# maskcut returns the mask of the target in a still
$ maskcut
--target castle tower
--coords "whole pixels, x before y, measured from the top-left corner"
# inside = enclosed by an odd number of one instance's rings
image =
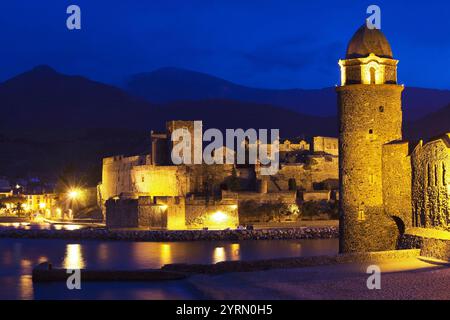
[[[383,199],[383,190],[382,163],[383,145],[402,138],[402,118],[401,95],[404,86],[397,85],[397,60],[394,60],[389,43],[381,31],[376,29],[370,30],[364,25],[355,33],[348,46],[345,60],[339,60],[341,71],[341,86],[337,87],[339,116],[339,141],[340,209],[340,252],[367,251],[375,251],[395,249],[398,232],[395,222],[385,211]]]

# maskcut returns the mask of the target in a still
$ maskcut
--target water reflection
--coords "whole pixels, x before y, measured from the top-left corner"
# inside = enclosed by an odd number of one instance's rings
[[[101,262],[102,261],[107,261],[109,257],[109,253],[108,246],[107,247],[106,243],[100,243],[98,247],[98,256]]]
[[[0,223],[0,228],[12,229],[27,230],[78,230],[83,228],[90,227],[89,225],[71,224],[59,224],[41,223],[16,222],[12,223]]]
[[[230,260],[239,260],[241,256],[240,253],[240,244],[238,243],[232,243],[230,247],[231,254],[230,256]]]
[[[30,275],[21,275],[20,278],[18,286],[19,292],[19,297],[20,299],[25,300],[33,299],[33,287],[32,276]]]
[[[171,246],[170,244],[164,243],[162,243],[160,248],[161,252],[160,255],[161,265],[169,264],[172,263]]]
[[[66,252],[65,257],[63,263],[63,267],[67,269],[81,269],[85,267],[85,262],[83,258],[82,248],[80,244],[68,244],[66,248]]]
[[[338,239],[312,240],[241,241],[237,242],[217,241],[173,242],[78,241],[57,239],[1,239],[0,244],[0,299],[87,299],[114,299],[153,298],[157,297],[170,298],[190,298],[190,289],[181,288],[181,281],[170,284],[128,283],[121,284],[115,283],[86,283],[81,293],[74,290],[66,290],[64,283],[44,284],[32,284],[31,279],[32,268],[41,262],[49,261],[56,267],[62,267],[70,269],[86,268],[91,269],[137,269],[158,268],[165,264],[177,263],[207,264],[233,260],[253,260],[275,258],[333,254],[338,253]]]
[[[213,263],[221,262],[226,260],[226,255],[224,247],[216,247],[213,252]]]

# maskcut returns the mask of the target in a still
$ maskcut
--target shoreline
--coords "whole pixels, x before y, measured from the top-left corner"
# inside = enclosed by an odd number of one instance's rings
[[[247,272],[252,272],[279,269],[287,269],[348,264],[380,263],[387,261],[395,261],[407,259],[420,259],[420,249],[409,249],[405,250],[396,250],[375,252],[355,253],[283,258],[266,259],[245,261],[241,260],[233,261],[223,261],[211,264],[173,263],[164,265],[159,269],[115,270],[108,269],[100,270],[81,269],[84,281],[151,281],[180,280],[196,274],[202,274],[217,275],[226,273]],[[43,262],[33,268],[32,275],[34,282],[66,281],[68,277],[67,269],[61,268],[53,268],[51,262]],[[440,260],[439,264],[444,265]]]
[[[102,228],[88,228],[73,230],[26,229],[8,228],[0,229],[0,238],[41,239],[62,239],[124,241],[168,242],[189,241],[230,241],[253,240],[292,240],[315,239],[329,239],[338,238],[338,228],[334,226],[326,226],[322,227],[307,227],[285,228],[258,229],[252,230],[110,230]]]

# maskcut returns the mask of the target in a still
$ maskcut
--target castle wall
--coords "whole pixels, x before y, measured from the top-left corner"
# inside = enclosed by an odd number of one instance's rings
[[[102,174],[102,183],[100,189],[102,203],[112,197],[118,196],[123,193],[128,193],[133,192],[134,188],[131,172],[135,166],[151,163],[151,158],[147,155],[142,156],[134,156],[128,157],[120,156],[116,156],[103,159]]]
[[[412,184],[413,216],[413,222],[414,226],[441,229],[450,231],[450,134],[447,134],[442,137],[424,144],[421,141],[411,154],[413,175]]]
[[[338,157],[329,155],[331,156],[310,156],[307,164],[302,163],[282,164],[280,170],[274,175],[269,177],[268,192],[274,192],[285,191],[289,190],[289,180],[294,179],[298,189],[311,191],[319,184],[332,180],[337,181],[339,177],[338,164]]]
[[[168,158],[171,158],[170,154],[171,154],[173,147],[179,143],[186,143],[181,139],[178,141],[171,141],[171,138],[174,131],[179,130],[183,130],[185,134],[189,133],[191,138],[189,144],[185,144],[190,148],[190,163],[184,163],[189,164],[194,164],[195,158],[195,146],[197,140],[197,145],[201,148],[197,151],[199,152],[198,157],[200,157],[200,161],[202,161],[201,157],[202,143],[202,122],[199,120],[195,121],[172,120],[166,123],[167,139],[169,144],[169,148],[168,152],[169,154]],[[194,123],[198,121],[198,127],[196,127]],[[181,151],[180,156],[184,157]]]
[[[307,202],[308,201],[330,201],[331,199],[331,191],[323,190],[321,191],[317,191],[303,192],[303,201]]]
[[[310,150],[310,146],[309,143],[304,140],[301,140],[297,142],[299,143],[294,143],[288,140],[283,141],[285,142],[279,144],[279,152],[283,152],[302,151],[308,151]]]
[[[105,204],[106,210],[106,228],[135,228],[139,226],[138,219],[138,201],[135,199],[124,199],[118,200],[110,198],[112,199],[107,200]]]
[[[229,192],[223,191],[222,196],[224,198],[237,199],[238,203],[242,203],[244,201],[253,201],[261,204],[268,203],[293,204],[297,203],[296,202],[296,191],[286,191],[270,193],[246,192]]]
[[[202,199],[198,199],[194,200],[186,200],[186,227],[189,229],[207,228],[212,229],[236,228],[239,224],[238,207],[236,201],[224,201],[224,200],[212,202],[207,202]]]
[[[323,152],[337,156],[338,156],[339,152],[338,145],[338,139],[333,137],[329,137],[317,136],[313,138],[313,151],[316,152]]]
[[[220,192],[221,185],[227,181],[231,177],[233,168],[232,164],[215,164],[211,165],[191,165],[187,167],[189,179],[189,188],[190,192],[199,193],[203,193],[209,189],[208,192],[211,194],[216,194]]]
[[[189,178],[186,174],[186,167],[182,166],[161,166],[145,165],[143,166],[137,166],[132,169],[132,179],[134,188],[130,190],[137,193],[148,196],[181,196],[189,192]]]

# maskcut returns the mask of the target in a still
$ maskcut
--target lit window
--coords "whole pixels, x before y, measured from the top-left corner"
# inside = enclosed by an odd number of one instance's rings
[[[358,210],[358,221],[364,221],[365,219],[365,212],[363,207],[360,207]]]

